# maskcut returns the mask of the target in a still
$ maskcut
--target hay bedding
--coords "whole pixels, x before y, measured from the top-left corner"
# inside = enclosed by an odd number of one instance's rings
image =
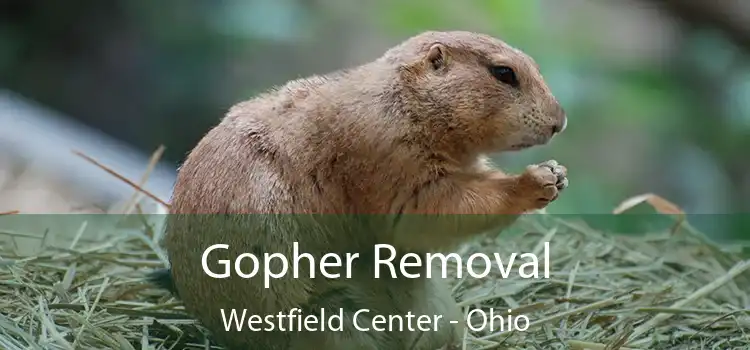
[[[685,228],[674,234],[668,232],[640,237],[609,236],[588,228],[583,223],[536,215],[525,223],[523,235],[483,240],[466,246],[461,253],[484,252],[540,252],[544,241],[551,242],[551,279],[528,280],[512,275],[508,278],[464,279],[453,283],[454,293],[463,306],[514,310],[529,317],[532,326],[526,331],[512,333],[472,333],[464,342],[469,349],[750,349],[748,301],[750,263],[709,245],[696,234]],[[77,234],[71,249],[50,247],[33,256],[15,256],[13,244],[3,245],[0,275],[0,349],[208,349],[201,328],[182,313],[179,303],[162,291],[143,283],[143,274],[163,264],[153,245],[153,234],[147,231],[141,234],[112,228],[107,237],[118,237],[89,242]],[[26,232],[4,232],[8,235],[30,237]]]
[[[584,223],[536,214],[518,224],[524,234],[480,240],[463,247],[462,255],[478,252],[509,254],[515,252],[541,252],[543,242],[550,242],[551,278],[528,280],[512,274],[506,280],[497,276],[452,281],[454,296],[467,308],[495,309],[501,313],[511,309],[515,315],[527,315],[532,323],[525,332],[472,332],[464,341],[464,349],[570,349],[577,350],[676,349],[750,349],[750,275],[750,263],[711,244],[685,222],[676,231],[656,233],[637,237],[608,235],[588,227]],[[180,304],[163,291],[144,283],[143,274],[163,265],[163,259],[155,245],[157,229],[132,229],[145,226],[131,216],[129,224],[89,225],[85,215],[64,245],[44,243],[52,240],[36,232],[8,231],[2,225],[6,216],[0,217],[0,349],[220,349],[207,343],[202,328],[183,314]],[[37,240],[44,249],[31,255],[20,255],[17,241]],[[639,201],[647,201],[658,209],[666,206],[655,197],[643,197]]]

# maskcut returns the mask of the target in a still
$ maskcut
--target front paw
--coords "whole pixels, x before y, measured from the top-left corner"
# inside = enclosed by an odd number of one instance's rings
[[[540,209],[545,207],[558,198],[559,194],[568,187],[569,181],[567,177],[567,170],[564,166],[560,165],[554,160],[550,160],[539,164],[529,165],[519,179],[519,194],[528,200],[531,209]]]

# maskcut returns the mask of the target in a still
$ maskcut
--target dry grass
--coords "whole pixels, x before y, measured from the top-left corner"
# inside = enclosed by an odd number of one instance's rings
[[[462,254],[479,251],[492,253],[541,252],[541,242],[551,241],[551,278],[526,280],[514,274],[505,279],[495,276],[479,280],[467,279],[454,282],[454,293],[466,308],[495,308],[499,314],[511,309],[514,315],[528,315],[532,325],[526,332],[472,332],[465,342],[468,349],[750,349],[748,302],[750,261],[743,261],[710,245],[689,230],[638,237],[609,236],[587,228],[581,223],[542,216],[527,222],[527,233],[516,237],[489,239],[466,246]],[[15,256],[13,243],[3,247],[0,278],[0,349],[155,349],[206,348],[201,329],[182,313],[178,302],[142,281],[144,273],[163,264],[154,247],[154,233],[126,230],[126,226],[136,227],[133,222],[120,228],[99,226],[103,235],[88,242],[81,228],[65,248],[47,246],[35,256]],[[29,239],[32,235],[16,231],[4,233],[11,237]]]
[[[527,331],[503,332],[492,330],[471,332],[464,341],[464,349],[621,349],[750,349],[750,295],[750,261],[716,247],[683,221],[676,230],[633,237],[609,235],[589,228],[582,222],[535,214],[518,225],[525,234],[482,240],[465,246],[460,253],[466,255],[476,252],[499,253],[504,257],[514,252],[542,252],[543,242],[550,242],[550,279],[523,279],[515,273],[504,279],[495,275],[482,279],[462,279],[453,282],[454,295],[466,309],[481,308],[503,314],[510,308],[513,316],[526,315],[531,323]],[[152,226],[154,217],[128,216],[127,222],[100,220],[94,216],[78,215],[53,218],[49,223],[61,238],[48,237],[43,218],[11,214],[0,217],[0,349],[209,349],[201,328],[183,313],[179,301],[143,281],[145,273],[163,265],[163,256],[155,245],[160,228]],[[681,214],[650,196],[635,202],[647,202],[663,213]],[[41,248],[30,254],[20,254],[22,243]]]

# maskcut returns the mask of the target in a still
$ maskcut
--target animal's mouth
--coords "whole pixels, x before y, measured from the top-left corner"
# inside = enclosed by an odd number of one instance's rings
[[[518,151],[530,148],[536,145],[532,143],[517,143],[519,144],[514,144],[509,147],[508,150],[513,151]]]
[[[509,146],[509,150],[514,151],[518,151],[523,150],[537,146],[544,145],[550,142],[551,138],[549,137],[545,137],[539,136],[541,137],[527,137],[520,141]]]

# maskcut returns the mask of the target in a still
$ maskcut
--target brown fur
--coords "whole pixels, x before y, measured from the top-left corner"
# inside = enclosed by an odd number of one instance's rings
[[[553,161],[529,167],[521,175],[507,175],[489,166],[485,154],[519,149],[547,143],[565,124],[565,113],[546,85],[535,62],[524,53],[491,36],[467,32],[426,32],[406,40],[374,61],[352,69],[297,80],[232,107],[224,119],[201,140],[181,167],[172,199],[172,210],[163,244],[169,256],[175,288],[187,309],[231,349],[406,349],[420,336],[417,349],[433,349],[461,339],[463,326],[444,323],[442,331],[422,334],[387,332],[299,333],[281,332],[224,332],[219,308],[246,308],[257,315],[274,314],[298,307],[344,308],[348,312],[367,307],[381,314],[442,314],[448,319],[462,320],[462,315],[441,279],[373,279],[368,259],[376,243],[389,243],[402,252],[423,253],[447,248],[489,229],[500,229],[512,223],[516,215],[547,206],[567,184],[566,169]],[[319,258],[328,252],[361,254],[354,278],[333,280],[286,277],[274,281],[268,290],[260,279],[214,279],[204,274],[200,264],[201,253],[212,244],[225,243],[231,246],[222,259],[242,253],[281,253],[291,257],[292,241],[300,242],[301,249]],[[180,214],[394,214],[385,221],[302,219],[302,215],[190,216]],[[495,79],[488,69],[489,64],[510,66],[516,72],[520,85],[514,88]],[[412,214],[443,214],[440,219],[419,220],[406,217]],[[452,216],[447,214],[492,214],[484,217]]]

